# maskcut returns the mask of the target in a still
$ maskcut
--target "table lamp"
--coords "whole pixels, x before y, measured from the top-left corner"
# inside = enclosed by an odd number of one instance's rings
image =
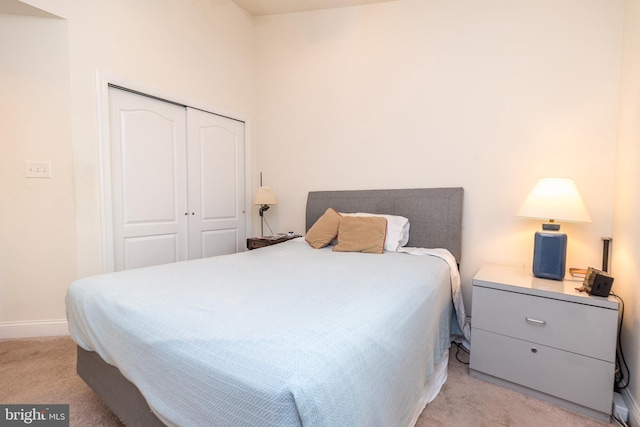
[[[260,205],[259,212],[261,219],[261,235],[264,236],[264,212],[269,209],[269,205],[273,205],[277,204],[277,200],[275,194],[271,188],[272,187],[265,187],[261,186],[258,190],[254,203],[256,205]]]
[[[533,270],[533,276],[556,280],[563,280],[566,268],[567,235],[559,232],[561,226],[554,221],[569,222],[577,222],[590,223],[591,219],[573,180],[564,178],[547,178],[539,180],[524,201],[515,216],[548,220],[549,222],[542,225],[542,231],[535,232],[534,245]]]

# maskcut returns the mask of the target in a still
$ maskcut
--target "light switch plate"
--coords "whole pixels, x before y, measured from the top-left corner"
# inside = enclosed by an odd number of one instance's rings
[[[51,178],[51,161],[25,161],[25,177],[30,178]]]

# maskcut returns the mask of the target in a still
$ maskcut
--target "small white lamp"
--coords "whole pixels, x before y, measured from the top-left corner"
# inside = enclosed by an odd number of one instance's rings
[[[259,212],[261,219],[261,235],[264,236],[264,212],[269,209],[270,205],[277,205],[277,200],[275,194],[271,188],[272,187],[265,187],[261,186],[258,190],[254,203],[256,205],[260,205]]]
[[[548,220],[550,223],[543,224],[542,229],[549,232],[536,232],[534,243],[533,274],[537,277],[559,280],[563,280],[566,268],[567,234],[559,233],[560,225],[554,221],[569,222],[577,222],[590,223],[591,219],[573,180],[564,178],[541,178],[528,195],[515,216]]]

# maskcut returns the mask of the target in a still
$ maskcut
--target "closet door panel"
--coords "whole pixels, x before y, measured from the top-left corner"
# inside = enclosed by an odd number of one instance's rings
[[[189,197],[189,259],[239,252],[244,248],[245,235],[245,182],[244,123],[239,121],[191,108],[187,108],[187,138]]]
[[[203,220],[216,220],[237,217],[237,206],[236,202],[237,192],[235,185],[238,171],[237,146],[236,136],[225,129],[218,127],[201,128],[200,150],[201,150],[200,168],[202,176],[200,202]],[[222,183],[227,183],[232,185],[219,185]]]
[[[202,231],[202,241],[201,250],[203,258],[234,253],[236,252],[238,237],[237,230],[233,229],[224,229],[222,230]]]
[[[133,110],[135,111],[120,111],[121,128],[120,160],[122,164],[122,197],[124,213],[123,221],[125,225],[138,224],[177,223],[176,206],[176,185],[180,184],[176,179],[177,160],[176,155],[176,123],[152,111]]]
[[[177,234],[169,234],[165,235],[153,235],[137,237],[129,237],[124,239],[124,269],[130,269],[174,262],[178,259],[178,243],[179,239]]]
[[[186,110],[182,107],[110,87],[109,91],[110,121],[110,158],[113,224],[114,267],[116,271],[178,261],[187,260],[187,215],[186,144]]]

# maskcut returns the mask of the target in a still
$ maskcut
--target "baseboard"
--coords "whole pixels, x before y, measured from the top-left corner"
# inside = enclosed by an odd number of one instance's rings
[[[629,411],[629,420],[628,425],[635,426],[640,426],[640,408],[634,398],[631,394],[628,388],[623,389],[621,394],[626,404]]]
[[[53,320],[31,321],[0,322],[0,339],[10,339],[21,338],[69,335],[67,319],[51,319]]]

